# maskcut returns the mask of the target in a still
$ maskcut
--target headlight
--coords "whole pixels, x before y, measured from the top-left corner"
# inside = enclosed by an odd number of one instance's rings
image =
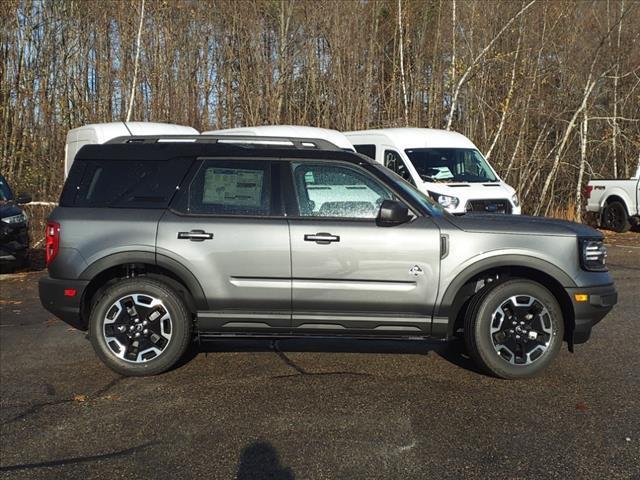
[[[24,212],[17,215],[2,218],[1,221],[8,224],[13,224],[26,223],[27,221],[27,216]]]
[[[580,242],[582,269],[589,271],[606,271],[607,269],[606,265],[607,249],[602,240],[598,240],[582,239]]]
[[[430,191],[429,193],[431,197],[439,203],[442,207],[455,209],[459,203],[459,199],[456,197],[445,195],[440,194]]]
[[[511,199],[514,206],[517,207],[520,205],[519,199],[517,194],[514,194]]]

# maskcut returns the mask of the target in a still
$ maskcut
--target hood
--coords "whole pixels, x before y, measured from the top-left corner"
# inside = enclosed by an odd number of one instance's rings
[[[14,204],[6,202],[0,202],[0,218],[10,217],[22,213],[22,210]]]
[[[466,214],[468,215],[449,217],[450,221],[459,228],[469,232],[531,235],[582,237],[603,238],[602,234],[591,227],[573,222],[534,216],[512,215]]]

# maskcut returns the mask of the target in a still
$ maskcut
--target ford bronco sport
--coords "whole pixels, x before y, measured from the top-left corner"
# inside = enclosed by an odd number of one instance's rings
[[[87,331],[96,353],[108,367],[123,375],[152,375],[171,369],[194,339],[231,336],[330,336],[452,339],[463,335],[470,356],[485,371],[501,378],[518,379],[533,376],[549,365],[565,340],[570,348],[589,339],[592,326],[602,319],[617,301],[617,292],[605,265],[606,251],[600,233],[584,225],[535,217],[475,214],[455,217],[393,173],[367,157],[342,150],[323,140],[221,136],[115,138],[109,144],[85,146],[78,152],[58,204],[45,227],[48,276],[40,279],[40,296],[44,307],[73,326]]]

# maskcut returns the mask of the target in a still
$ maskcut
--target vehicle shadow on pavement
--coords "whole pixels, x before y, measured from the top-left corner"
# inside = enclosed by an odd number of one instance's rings
[[[269,442],[263,441],[256,441],[243,449],[240,456],[236,478],[239,480],[258,480],[263,479],[286,480],[294,480],[295,476],[291,469],[282,465],[278,454],[276,450]]]
[[[175,368],[179,368],[188,363],[200,354],[231,352],[273,352],[280,356],[284,362],[302,374],[310,374],[292,360],[286,353],[348,353],[416,355],[426,356],[433,353],[458,367],[475,373],[484,374],[467,355],[463,341],[459,340],[444,342],[425,340],[362,339],[320,338],[283,338],[273,339],[248,338],[244,339],[211,339],[203,340],[200,344],[194,343]],[[355,374],[355,372],[332,372],[336,373],[350,373]]]

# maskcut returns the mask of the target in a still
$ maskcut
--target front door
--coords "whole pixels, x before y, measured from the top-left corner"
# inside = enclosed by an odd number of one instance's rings
[[[289,330],[291,318],[291,268],[288,224],[281,210],[280,193],[272,181],[272,162],[265,160],[239,159],[230,160],[204,159],[193,179],[174,204],[172,210],[165,213],[158,226],[157,254],[178,261],[200,282],[210,310],[198,313],[199,328],[206,330],[231,331],[246,329]]]
[[[430,318],[437,293],[440,251],[439,229],[428,217],[417,217],[412,221],[393,227],[379,227],[375,220],[382,200],[396,198],[388,188],[366,170],[349,163],[301,161],[290,163],[295,201],[294,211],[297,215],[288,217],[290,226],[293,291],[293,327],[300,330],[322,332],[358,331],[385,334],[422,334],[430,332]]]

